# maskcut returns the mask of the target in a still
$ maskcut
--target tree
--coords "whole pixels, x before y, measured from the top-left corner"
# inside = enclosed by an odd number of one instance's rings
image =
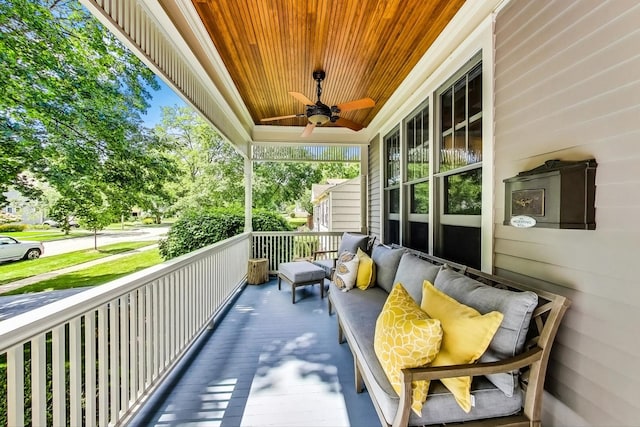
[[[154,140],[142,133],[140,115],[148,106],[149,90],[158,87],[153,73],[75,0],[0,0],[0,81],[0,165],[0,193],[11,185],[27,196],[34,186],[20,180],[21,172],[29,170],[40,180],[48,182],[59,191],[86,177],[98,182],[109,177],[109,167],[141,160],[128,157],[130,151],[145,152],[130,149],[139,143],[149,147]]]
[[[264,162],[254,164],[254,178],[253,193],[254,207],[272,210],[281,210],[288,204],[292,204],[302,198],[306,189],[310,189],[312,184],[320,182],[322,178],[322,173],[320,169],[312,163],[288,162]]]
[[[169,148],[169,155],[179,167],[179,179],[165,187],[166,193],[175,199],[174,210],[179,213],[194,209],[204,209],[220,207],[239,206],[244,203],[244,161],[241,155],[217,133],[215,129],[194,111],[187,107],[164,107],[161,124],[155,127],[156,136]]]
[[[94,249],[97,250],[97,235],[98,231],[103,229],[114,221],[116,218],[112,209],[104,199],[102,204],[85,205],[80,211],[81,223],[85,228],[93,231],[94,237]]]

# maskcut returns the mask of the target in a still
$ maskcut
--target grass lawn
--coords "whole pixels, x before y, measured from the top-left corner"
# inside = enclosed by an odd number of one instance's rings
[[[2,294],[4,296],[46,291],[67,289],[79,287],[97,286],[114,280],[121,277],[163,262],[157,249],[153,249],[128,256],[112,261],[107,262],[82,270],[62,275],[36,283]]]
[[[9,232],[1,233],[8,236],[13,237],[19,240],[32,241],[43,241],[60,240],[93,235],[94,232],[82,230],[79,231],[74,229],[67,236],[60,229],[51,229],[47,230],[43,229],[41,230],[33,230],[18,232]]]
[[[290,225],[296,228],[306,224],[307,222],[307,218],[298,217],[294,218],[288,217],[286,219]]]
[[[98,251],[91,249],[82,250],[38,259],[34,260],[22,261],[0,264],[0,285],[33,276],[64,268],[97,259],[102,258],[157,243],[154,241],[140,241],[138,242],[124,242],[100,247]]]

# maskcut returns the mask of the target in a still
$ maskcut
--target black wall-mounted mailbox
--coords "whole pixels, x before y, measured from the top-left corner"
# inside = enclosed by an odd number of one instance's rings
[[[504,224],[526,227],[533,227],[594,230],[596,226],[595,221],[595,173],[597,164],[594,159],[580,161],[571,161],[549,160],[542,165],[528,171],[520,172],[517,176],[505,179],[505,217]]]

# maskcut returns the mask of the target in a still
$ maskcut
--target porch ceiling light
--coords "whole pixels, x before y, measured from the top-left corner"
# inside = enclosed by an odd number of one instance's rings
[[[308,117],[309,122],[318,126],[320,126],[326,123],[330,120],[330,117],[324,114],[320,113],[316,113]]]

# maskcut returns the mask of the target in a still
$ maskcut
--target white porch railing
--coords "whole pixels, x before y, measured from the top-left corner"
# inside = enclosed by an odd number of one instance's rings
[[[0,398],[6,397],[6,425],[21,426],[30,415],[32,425],[77,426],[103,426],[120,424],[126,421],[160,383],[199,335],[203,332],[236,289],[245,282],[251,243],[251,233],[245,233],[192,253],[12,318],[0,323],[0,359],[6,358],[7,390],[0,390]]]
[[[253,232],[253,241],[252,258],[268,258],[269,262],[269,272],[274,275],[277,271],[278,265],[283,262],[289,262],[297,258],[304,258],[311,257],[314,251],[333,250],[337,250],[339,246],[343,232]]]

